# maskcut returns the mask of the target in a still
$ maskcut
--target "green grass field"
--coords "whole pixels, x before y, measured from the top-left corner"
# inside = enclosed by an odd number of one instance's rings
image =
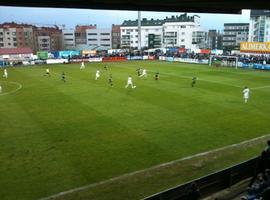
[[[37,199],[70,189],[93,183],[157,165],[201,152],[207,151],[264,135],[269,134],[270,124],[270,72],[224,68],[217,69],[202,65],[160,62],[139,62],[108,63],[109,70],[105,72],[103,63],[96,63],[86,64],[86,70],[79,70],[81,64],[56,65],[12,68],[8,69],[9,79],[0,78],[0,83],[3,89],[0,99],[0,200]],[[251,98],[247,104],[243,104],[242,91],[244,86],[251,87]],[[148,72],[148,79],[137,77],[136,72],[137,67],[147,68]],[[132,75],[137,89],[125,88],[128,75]],[[226,156],[226,165],[241,161],[244,157]],[[256,155],[259,148],[242,151],[241,155]],[[195,87],[191,89],[191,79],[194,75],[199,78]],[[209,164],[199,175],[206,174],[211,171],[213,164]],[[95,72],[98,68],[101,69],[101,80],[95,81]],[[113,76],[114,87],[108,86],[108,77],[111,72]],[[156,71],[160,71],[160,81],[155,81],[153,77]],[[61,82],[61,74],[63,70],[66,74],[67,82]],[[44,76],[46,67],[50,67],[51,77]],[[188,177],[194,177],[193,172],[189,172]],[[98,199],[98,195],[91,199]],[[109,199],[114,199],[112,194]]]

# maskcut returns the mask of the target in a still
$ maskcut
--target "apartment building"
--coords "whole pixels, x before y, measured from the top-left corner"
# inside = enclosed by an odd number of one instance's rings
[[[192,16],[188,16],[187,14],[183,14],[183,15],[167,17],[164,19],[149,19],[143,18],[141,22],[141,44],[142,48],[147,48],[152,47],[156,48],[163,47],[175,47],[194,48],[198,46],[197,44],[199,40],[201,41],[199,32],[203,31],[200,27],[200,17],[196,15]],[[121,31],[121,46],[124,48],[138,48],[138,20],[125,20],[120,27]],[[196,31],[198,33],[192,33]]]
[[[112,32],[111,36],[112,46],[113,49],[119,49],[121,46],[121,28],[120,30],[121,25],[114,25],[113,23],[112,28]]]
[[[248,41],[249,31],[249,23],[225,23],[224,26],[223,45],[224,50],[239,50],[240,48],[240,42],[243,42]]]
[[[111,29],[90,29],[86,30],[86,35],[87,45],[92,46],[99,46],[111,48],[112,43],[111,40]]]
[[[249,35],[249,41],[254,42],[270,42],[270,10],[251,10],[250,16]]]

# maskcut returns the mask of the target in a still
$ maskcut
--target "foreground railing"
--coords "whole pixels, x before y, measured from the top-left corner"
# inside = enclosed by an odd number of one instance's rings
[[[229,188],[233,185],[239,182],[255,175],[259,157],[254,158],[239,164],[222,170],[217,172],[198,179],[193,180],[189,182],[161,192],[148,197],[144,199],[147,200],[187,200],[189,191],[192,183],[196,182],[198,187],[200,190],[202,197],[206,197],[212,194],[227,188]]]

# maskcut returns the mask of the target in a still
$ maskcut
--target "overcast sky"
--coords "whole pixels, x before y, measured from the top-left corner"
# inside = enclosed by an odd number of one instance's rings
[[[13,7],[6,7],[0,6],[0,23],[13,21],[20,23],[32,23],[38,25],[55,24],[60,25],[65,24],[67,28],[74,28],[78,24],[97,24],[97,28],[110,28],[112,24],[121,24],[125,20],[133,20],[137,18],[137,11],[121,11],[101,10],[79,9],[69,9],[47,8],[35,8]],[[223,23],[234,23],[249,22],[249,18],[250,10],[243,10],[242,15],[216,14],[206,14],[196,13],[198,15],[201,17],[201,27],[205,30],[212,29],[223,30]],[[142,18],[147,18],[162,19],[167,16],[176,15],[182,14],[183,13],[167,12],[146,12],[142,11]],[[188,13],[189,15],[193,15],[194,13]]]

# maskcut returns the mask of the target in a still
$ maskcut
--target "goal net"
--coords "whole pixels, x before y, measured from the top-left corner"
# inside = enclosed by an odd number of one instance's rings
[[[213,66],[217,67],[224,66],[229,67],[233,67],[237,69],[238,65],[238,57],[236,56],[221,56],[211,55],[209,61],[209,66]]]

